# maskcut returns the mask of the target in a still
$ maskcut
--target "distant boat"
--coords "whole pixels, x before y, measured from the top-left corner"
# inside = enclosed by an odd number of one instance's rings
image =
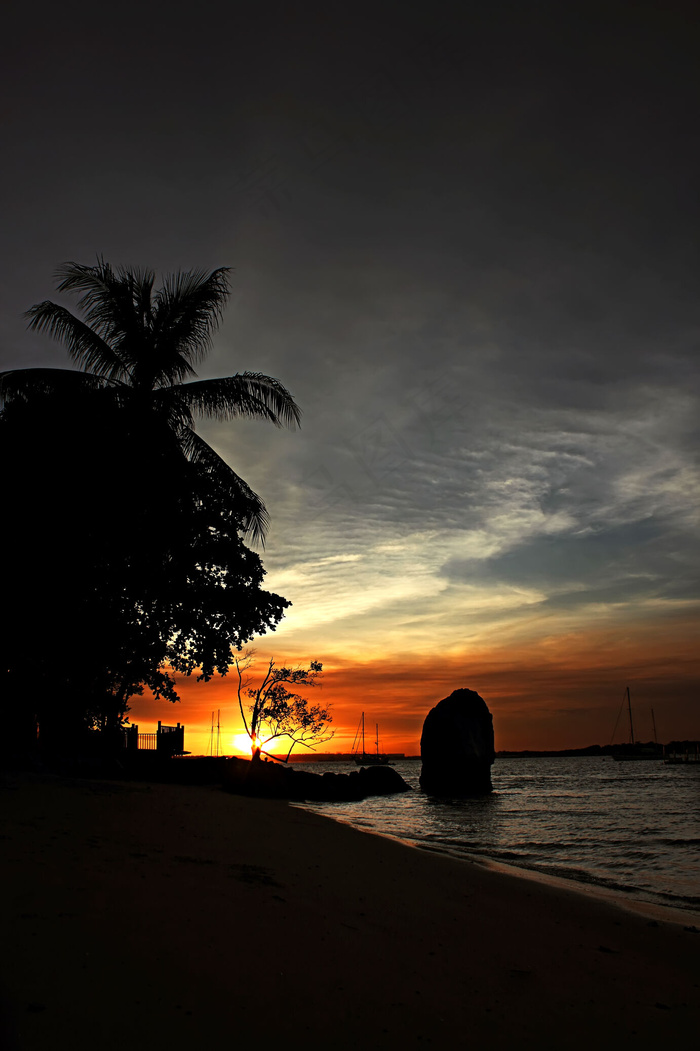
[[[656,747],[638,744],[635,740],[634,728],[630,693],[629,686],[626,686],[626,694],[630,733],[630,744],[622,747],[626,750],[613,753],[612,758],[616,761],[662,760],[663,756]],[[652,719],[654,727],[654,735],[656,739],[656,730],[654,717],[652,708]]]
[[[357,765],[384,765],[389,763],[389,756],[379,752],[379,747],[378,724],[375,724],[376,730],[375,749],[375,753],[367,753],[365,750],[365,713],[363,712],[357,729],[352,749],[353,758]]]

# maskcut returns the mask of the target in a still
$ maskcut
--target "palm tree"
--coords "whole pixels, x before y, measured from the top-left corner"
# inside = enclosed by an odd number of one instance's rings
[[[181,272],[165,277],[162,287],[154,291],[154,271],[112,266],[99,257],[94,267],[68,261],[57,270],[57,291],[76,294],[83,320],[52,301],[43,301],[28,310],[29,328],[48,333],[65,345],[72,360],[81,370],[41,368],[15,370],[0,374],[0,397],[6,406],[20,405],[41,394],[69,399],[100,392],[126,421],[130,416],[170,444],[174,437],[181,454],[221,490],[227,493],[241,511],[242,531],[263,543],[269,517],[261,499],[195,431],[195,416],[226,420],[242,417],[265,419],[277,426],[298,426],[301,413],[292,396],[278,380],[261,373],[245,372],[221,378],[198,381],[195,367],[207,354],[230,292],[227,268]]]

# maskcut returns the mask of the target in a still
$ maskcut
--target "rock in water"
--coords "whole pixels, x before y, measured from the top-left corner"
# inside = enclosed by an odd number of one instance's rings
[[[433,795],[460,796],[492,792],[490,770],[495,757],[493,719],[485,702],[477,692],[466,689],[459,689],[433,707],[425,718],[421,739],[422,766],[420,784],[425,791]]]
[[[223,788],[237,794],[295,800],[328,801],[360,801],[370,796],[383,795],[411,790],[409,786],[394,769],[387,767],[355,770],[348,774],[329,772],[322,774],[299,770],[259,758],[250,760],[235,757],[224,760]]]
[[[363,797],[392,794],[402,792],[410,791],[410,787],[397,771],[390,766],[370,766],[361,768],[358,773],[363,792]]]

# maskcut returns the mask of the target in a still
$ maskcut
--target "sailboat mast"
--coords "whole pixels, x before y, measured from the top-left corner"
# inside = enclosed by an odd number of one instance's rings
[[[362,750],[363,758],[365,755],[365,716],[363,711],[362,713]]]
[[[379,755],[378,746],[378,724],[375,724],[376,728],[376,743],[375,741],[376,747],[376,754]]]
[[[630,692],[628,685],[626,689],[627,694],[628,710],[630,729],[631,744],[635,744],[635,739],[632,714]]]
[[[655,744],[658,744],[656,724],[655,721],[654,710],[655,709],[651,708],[651,712],[654,740]]]

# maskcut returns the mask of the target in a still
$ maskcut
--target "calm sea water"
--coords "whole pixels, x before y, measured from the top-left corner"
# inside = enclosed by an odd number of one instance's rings
[[[436,800],[419,789],[420,761],[398,761],[393,765],[414,790],[401,795],[373,798],[357,803],[316,803],[308,808],[364,829],[401,838],[423,848],[464,857],[486,859],[611,890],[632,899],[700,912],[700,767],[665,766],[662,762],[616,762],[609,758],[546,758],[538,759],[496,759],[493,769],[494,794],[473,800]],[[355,766],[313,763],[299,768],[320,772],[347,772]]]

